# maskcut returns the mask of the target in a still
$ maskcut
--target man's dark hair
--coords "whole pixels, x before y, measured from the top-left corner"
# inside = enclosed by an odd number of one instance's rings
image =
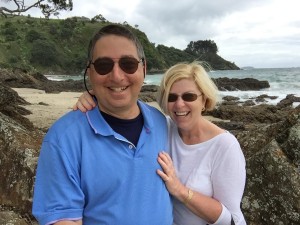
[[[135,45],[136,46],[138,55],[140,59],[145,58],[145,56],[143,48],[140,42],[136,36],[137,35],[134,35],[132,31],[125,27],[117,24],[113,24],[102,27],[98,32],[97,31],[91,40],[89,44],[88,51],[88,60],[91,61],[92,61],[93,52],[96,42],[103,37],[107,35],[114,35],[124,37],[133,42]]]

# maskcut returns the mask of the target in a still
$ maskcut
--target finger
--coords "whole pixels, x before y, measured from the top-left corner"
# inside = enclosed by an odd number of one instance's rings
[[[74,111],[78,110],[77,103],[75,103],[72,108]]]
[[[89,94],[83,93],[79,98],[76,104],[78,109],[83,112],[86,112],[87,110],[91,110],[96,106],[96,102],[95,104],[94,100]]]
[[[172,161],[168,154],[164,152],[160,152],[159,155],[159,157],[163,160],[165,164],[170,165],[172,164]]]
[[[162,171],[158,169],[157,172],[157,174],[161,177],[164,182],[170,181],[169,180],[170,178]]]
[[[80,101],[79,100],[76,104],[77,109],[78,109],[82,112],[86,112],[87,110],[85,106],[84,107]]]
[[[88,108],[89,107],[93,107],[91,108],[89,108],[89,110],[93,108],[96,106],[96,103],[92,96],[86,91],[82,94],[84,95],[81,95],[79,99],[84,106]],[[89,92],[93,95],[94,95],[94,91],[92,90]]]
[[[171,177],[173,173],[173,169],[172,164],[168,164],[163,160],[159,157],[158,156],[158,161],[161,166],[161,167],[163,171],[165,175],[166,173],[166,176]]]
[[[167,152],[163,151],[162,154],[169,160],[167,161],[172,161],[172,160],[170,156]]]
[[[163,160],[161,156],[158,156],[157,161],[158,159],[158,162],[164,171],[167,169],[167,165],[164,160]]]
[[[94,108],[96,104],[94,100],[90,94],[86,91],[79,97],[78,102],[79,102],[86,108],[89,110],[93,108],[93,106]]]

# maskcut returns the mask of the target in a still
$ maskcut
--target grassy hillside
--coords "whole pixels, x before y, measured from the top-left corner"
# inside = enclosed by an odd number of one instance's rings
[[[75,17],[62,20],[60,19],[54,19],[34,18],[21,16],[10,18],[6,18],[0,17],[0,67],[9,68],[16,67],[28,70],[35,70],[47,74],[76,74],[80,73],[84,70],[87,54],[87,47],[90,39],[94,32],[103,26],[109,24],[109,22],[93,22],[86,18]],[[147,35],[139,30],[126,24],[136,34],[141,41],[144,47],[147,60],[147,65],[148,71],[152,72],[161,71],[178,62],[185,61],[191,61],[198,58],[181,50],[160,45],[157,47],[148,40]],[[211,63],[215,69],[233,69],[225,66],[227,61],[218,56],[218,63]]]

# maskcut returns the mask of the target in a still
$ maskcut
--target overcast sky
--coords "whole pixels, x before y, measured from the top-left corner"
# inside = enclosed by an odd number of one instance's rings
[[[122,23],[126,20],[131,26],[138,25],[140,30],[144,32],[152,43],[175,47],[182,50],[186,48],[190,41],[207,40],[207,39],[214,40],[218,47],[220,56],[229,61],[234,62],[238,67],[251,66],[259,68],[300,67],[300,0],[294,0],[183,0],[83,0],[73,0],[73,10],[70,12],[61,12],[59,18],[65,18],[75,16],[84,16],[92,19],[95,15],[102,14],[108,21]],[[31,10],[25,15],[39,16],[36,10]]]

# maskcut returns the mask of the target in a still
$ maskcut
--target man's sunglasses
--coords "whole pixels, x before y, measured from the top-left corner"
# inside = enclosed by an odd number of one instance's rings
[[[90,63],[94,65],[94,67],[95,71],[100,75],[105,75],[112,71],[114,66],[115,62],[112,58],[104,57],[101,58],[98,58],[93,62]],[[138,64],[141,62],[144,62],[144,58],[142,58],[139,60],[135,59],[137,58],[129,57],[123,57],[118,59],[120,60],[117,62],[119,66],[124,72],[128,74],[132,74],[136,72],[138,68]]]
[[[190,102],[191,102],[195,101],[198,97],[199,96],[203,95],[201,94],[198,95],[194,93],[185,93],[181,95],[177,95],[177,94],[170,93],[168,96],[168,102],[176,102],[179,96],[180,97],[181,97],[183,101]]]

